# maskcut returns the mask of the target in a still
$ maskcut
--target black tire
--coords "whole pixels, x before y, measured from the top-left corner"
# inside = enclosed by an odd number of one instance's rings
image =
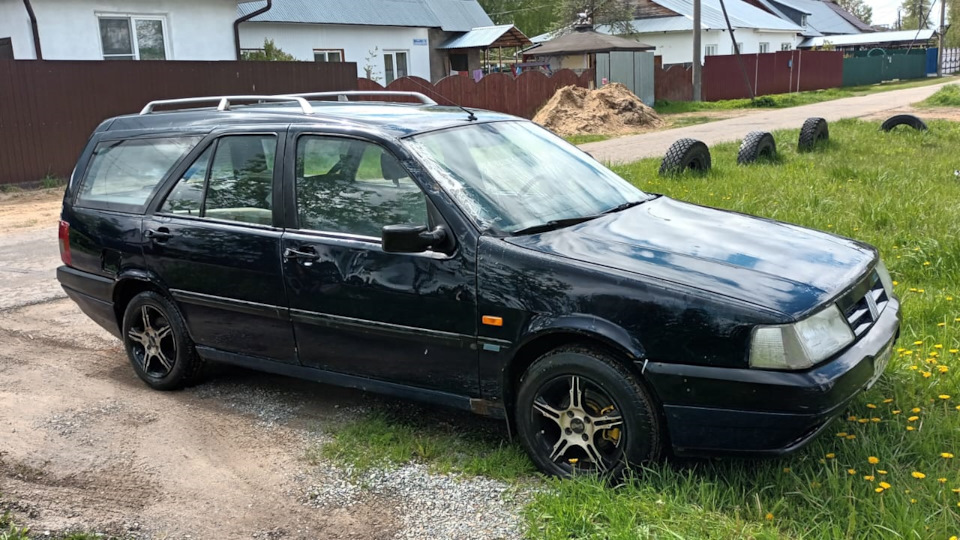
[[[597,474],[617,478],[630,466],[657,460],[661,451],[661,431],[659,415],[650,395],[637,378],[621,363],[602,351],[582,346],[569,346],[556,349],[543,355],[528,368],[521,379],[514,412],[518,434],[526,451],[540,470],[549,475],[568,477],[578,474]],[[575,380],[579,391],[579,404],[572,399]],[[605,429],[599,428],[601,424],[611,426]]]
[[[709,149],[705,143],[696,139],[682,138],[672,144],[663,158],[659,171],[660,176],[679,174],[689,170],[701,173],[709,171],[712,165]]]
[[[907,114],[903,114],[893,116],[884,121],[881,127],[881,131],[888,132],[901,125],[905,125],[919,131],[924,131],[928,130],[928,127],[923,120],[913,115]]]
[[[737,160],[738,164],[743,165],[749,164],[761,159],[772,160],[776,158],[776,143],[771,133],[760,131],[752,131],[746,135],[739,149]]]
[[[156,292],[146,291],[135,296],[126,307],[123,319],[123,341],[129,359],[137,375],[148,385],[157,390],[175,390],[198,382],[204,364],[197,354],[179,311],[169,300]]]
[[[798,151],[813,151],[819,143],[826,142],[829,138],[828,122],[822,118],[813,117],[806,120],[801,129],[798,142]]]

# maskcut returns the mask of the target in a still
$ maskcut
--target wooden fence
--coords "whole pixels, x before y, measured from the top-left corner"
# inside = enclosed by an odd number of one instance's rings
[[[35,182],[49,175],[64,178],[69,175],[84,144],[95,127],[106,118],[139,111],[148,101],[159,99],[234,94],[264,94],[357,89],[356,63],[270,62],[181,62],[0,60],[0,184]]]
[[[496,73],[485,76],[479,82],[465,76],[450,76],[440,80],[435,84],[418,77],[406,77],[392,81],[385,89],[392,91],[413,91],[422,93],[430,97],[442,105],[458,105],[496,111],[531,119],[536,113],[554,94],[560,88],[572,85],[588,87],[594,79],[594,73],[591,69],[578,74],[568,69],[555,72],[551,77],[539,72],[525,72],[516,77],[503,73]],[[359,90],[385,90],[379,83],[367,79],[360,79],[357,84]]]

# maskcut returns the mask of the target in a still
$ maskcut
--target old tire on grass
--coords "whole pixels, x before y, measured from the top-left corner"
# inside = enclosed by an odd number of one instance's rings
[[[519,437],[525,449],[538,468],[546,474],[563,477],[585,474],[618,478],[631,464],[640,464],[656,460],[660,454],[662,441],[660,422],[655,403],[642,383],[624,364],[597,347],[579,345],[559,347],[538,358],[525,372],[520,381],[514,414]]]
[[[701,173],[707,172],[712,166],[710,153],[706,144],[696,139],[684,138],[678,140],[671,145],[662,161],[659,171],[660,176],[678,174],[689,170]]]
[[[924,121],[914,115],[906,114],[901,114],[890,117],[881,124],[881,131],[888,132],[901,125],[905,125],[919,131],[926,131],[928,128]]]
[[[827,141],[829,138],[828,122],[823,118],[813,117],[807,119],[804,123],[799,134],[798,147],[798,151],[812,151],[819,143]]]
[[[773,160],[776,156],[776,143],[771,133],[762,131],[752,131],[744,138],[738,152],[737,162],[741,165],[745,165],[753,163],[759,160]]]
[[[199,380],[204,363],[197,354],[178,309],[167,298],[153,291],[147,291],[134,296],[125,309],[122,328],[124,345],[129,359],[137,375],[148,385],[157,390],[174,390],[193,384]]]

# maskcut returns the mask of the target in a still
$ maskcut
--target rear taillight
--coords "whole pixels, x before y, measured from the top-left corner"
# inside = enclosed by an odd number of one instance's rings
[[[59,222],[58,233],[60,253],[63,264],[70,266],[72,260],[71,256],[69,235],[70,229],[69,223],[62,220]]]

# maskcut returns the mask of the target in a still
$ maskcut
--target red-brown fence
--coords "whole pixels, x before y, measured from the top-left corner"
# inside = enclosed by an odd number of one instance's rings
[[[357,89],[356,63],[268,62],[212,62],[60,61],[0,60],[0,184],[34,182],[48,175],[65,177],[69,175],[82,148],[93,129],[104,119],[117,115],[137,112],[149,101],[158,99],[235,94],[266,94]]]
[[[836,51],[805,51],[795,50],[761,54],[747,54],[741,55],[748,80],[757,96],[840,87],[843,81],[843,53]],[[706,56],[702,73],[702,98],[707,101],[742,98],[749,98],[749,93],[740,64],[735,55]],[[690,68],[683,65],[662,66],[658,56],[655,60],[655,94],[657,100],[690,101],[692,94],[692,76]]]
[[[477,82],[471,78],[462,76],[449,76],[434,84],[417,77],[406,77],[392,81],[385,89],[392,91],[413,91],[422,93],[433,99],[442,105],[458,105],[496,111],[531,119],[540,107],[548,101],[559,88],[572,85],[587,87],[594,81],[594,71],[588,70],[579,75],[571,70],[565,69],[555,72],[551,77],[536,71],[525,72],[516,77],[503,73],[498,73],[487,75]],[[384,90],[383,86],[376,82],[361,78],[358,82],[358,90]]]

